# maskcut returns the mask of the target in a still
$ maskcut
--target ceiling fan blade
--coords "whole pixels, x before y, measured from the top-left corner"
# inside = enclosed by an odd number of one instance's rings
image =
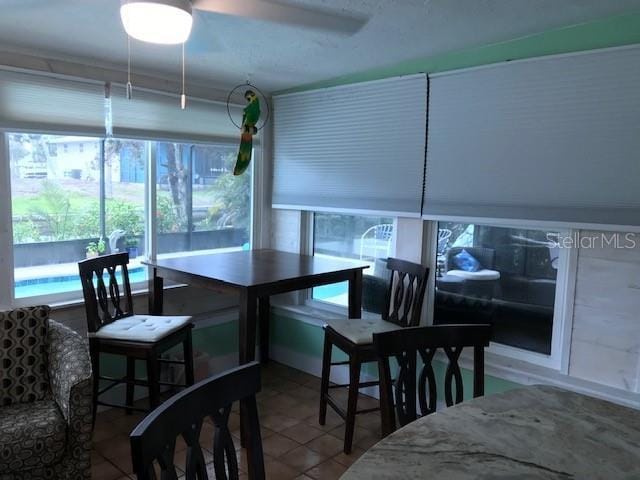
[[[195,9],[229,15],[247,17],[281,24],[299,26],[322,31],[328,31],[345,35],[352,35],[361,29],[367,21],[367,19],[310,8],[284,4],[266,0],[193,0],[192,5]]]

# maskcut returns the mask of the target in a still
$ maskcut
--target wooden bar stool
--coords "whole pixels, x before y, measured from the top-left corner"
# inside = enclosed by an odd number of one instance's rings
[[[136,385],[148,387],[150,411],[160,404],[160,386],[191,386],[194,382],[192,338],[191,333],[192,328],[191,317],[185,316],[155,316],[134,314],[131,290],[127,266],[129,262],[128,253],[118,253],[85,260],[78,263],[83,290],[87,321],[90,353],[94,378],[93,387],[94,423],[97,405],[125,408],[129,414],[132,410],[147,411],[133,406],[134,396],[134,389]],[[126,374],[123,378],[108,377],[100,375],[100,352],[126,356]],[[176,384],[160,381],[160,365],[164,363],[184,365],[186,384]],[[99,396],[122,382],[126,384],[126,404],[105,403],[99,400]],[[179,344],[183,345],[184,361],[162,359],[160,355]],[[147,370],[147,380],[135,378],[135,364],[136,360],[145,361]],[[105,380],[111,383],[105,387],[100,389],[99,380]],[[123,287],[118,283],[119,277]]]
[[[421,265],[399,259],[389,258],[386,265],[390,272],[386,306],[379,319],[343,319],[329,320],[325,326],[325,335],[322,370],[319,423],[325,425],[327,405],[331,406],[346,422],[343,451],[347,454],[351,452],[354,432],[356,414],[378,411],[380,407],[357,410],[357,403],[360,388],[378,385],[379,381],[360,382],[361,367],[363,363],[376,362],[377,358],[373,346],[373,333],[390,331],[419,325],[423,301],[429,269]],[[331,367],[338,365],[349,365],[349,384],[329,385]],[[329,389],[348,387],[347,409],[345,411],[329,394]],[[330,362],[334,345],[348,355],[348,362]]]

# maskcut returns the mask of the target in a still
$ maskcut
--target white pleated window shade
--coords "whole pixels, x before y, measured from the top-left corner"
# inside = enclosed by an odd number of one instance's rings
[[[239,142],[240,130],[231,122],[225,103],[188,98],[186,110],[180,109],[180,96],[158,93],[134,88],[132,100],[126,99],[124,86],[113,86],[112,91],[113,131],[114,136],[128,138],[149,138],[176,141],[195,141],[210,142],[234,140]],[[242,108],[238,106],[230,106],[230,112],[235,122],[240,126],[242,118]]]
[[[103,84],[68,80],[42,75],[0,70],[0,128],[15,130],[27,130],[68,133],[69,132],[99,135],[104,133],[104,88]]]
[[[326,211],[340,211],[413,216],[420,215],[423,182],[426,122],[426,75],[421,74],[278,96],[274,97],[274,166],[273,207]]]
[[[42,74],[0,70],[0,128],[19,131],[25,130],[54,133],[81,133],[101,136],[105,135],[105,85],[100,82],[74,80],[54,77]],[[179,94],[174,95],[134,88],[132,100],[126,100],[124,86],[113,85],[111,89],[113,128],[114,137],[204,142],[239,141],[239,129],[230,120],[225,103],[188,98],[186,111],[181,109]],[[233,104],[229,110],[236,123],[240,125],[242,117],[242,107]]]
[[[640,47],[627,47],[507,63],[431,76],[426,181],[423,210],[425,218],[474,217],[548,221],[581,224],[640,225]]]

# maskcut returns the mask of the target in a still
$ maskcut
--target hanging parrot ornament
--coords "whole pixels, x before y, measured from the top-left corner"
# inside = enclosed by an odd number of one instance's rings
[[[245,100],[248,102],[243,111],[242,125],[241,130],[241,138],[238,155],[233,174],[240,175],[248,168],[252,155],[253,144],[252,142],[253,136],[258,131],[256,126],[259,120],[261,112],[259,98],[253,90],[247,90],[244,95]]]

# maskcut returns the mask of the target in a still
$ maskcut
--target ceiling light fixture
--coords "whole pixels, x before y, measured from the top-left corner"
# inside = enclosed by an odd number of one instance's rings
[[[120,12],[123,25],[127,34],[136,39],[147,42],[159,44],[177,44],[184,43],[189,37],[193,23],[191,5],[190,0],[149,0],[145,1],[131,0],[122,0]]]

